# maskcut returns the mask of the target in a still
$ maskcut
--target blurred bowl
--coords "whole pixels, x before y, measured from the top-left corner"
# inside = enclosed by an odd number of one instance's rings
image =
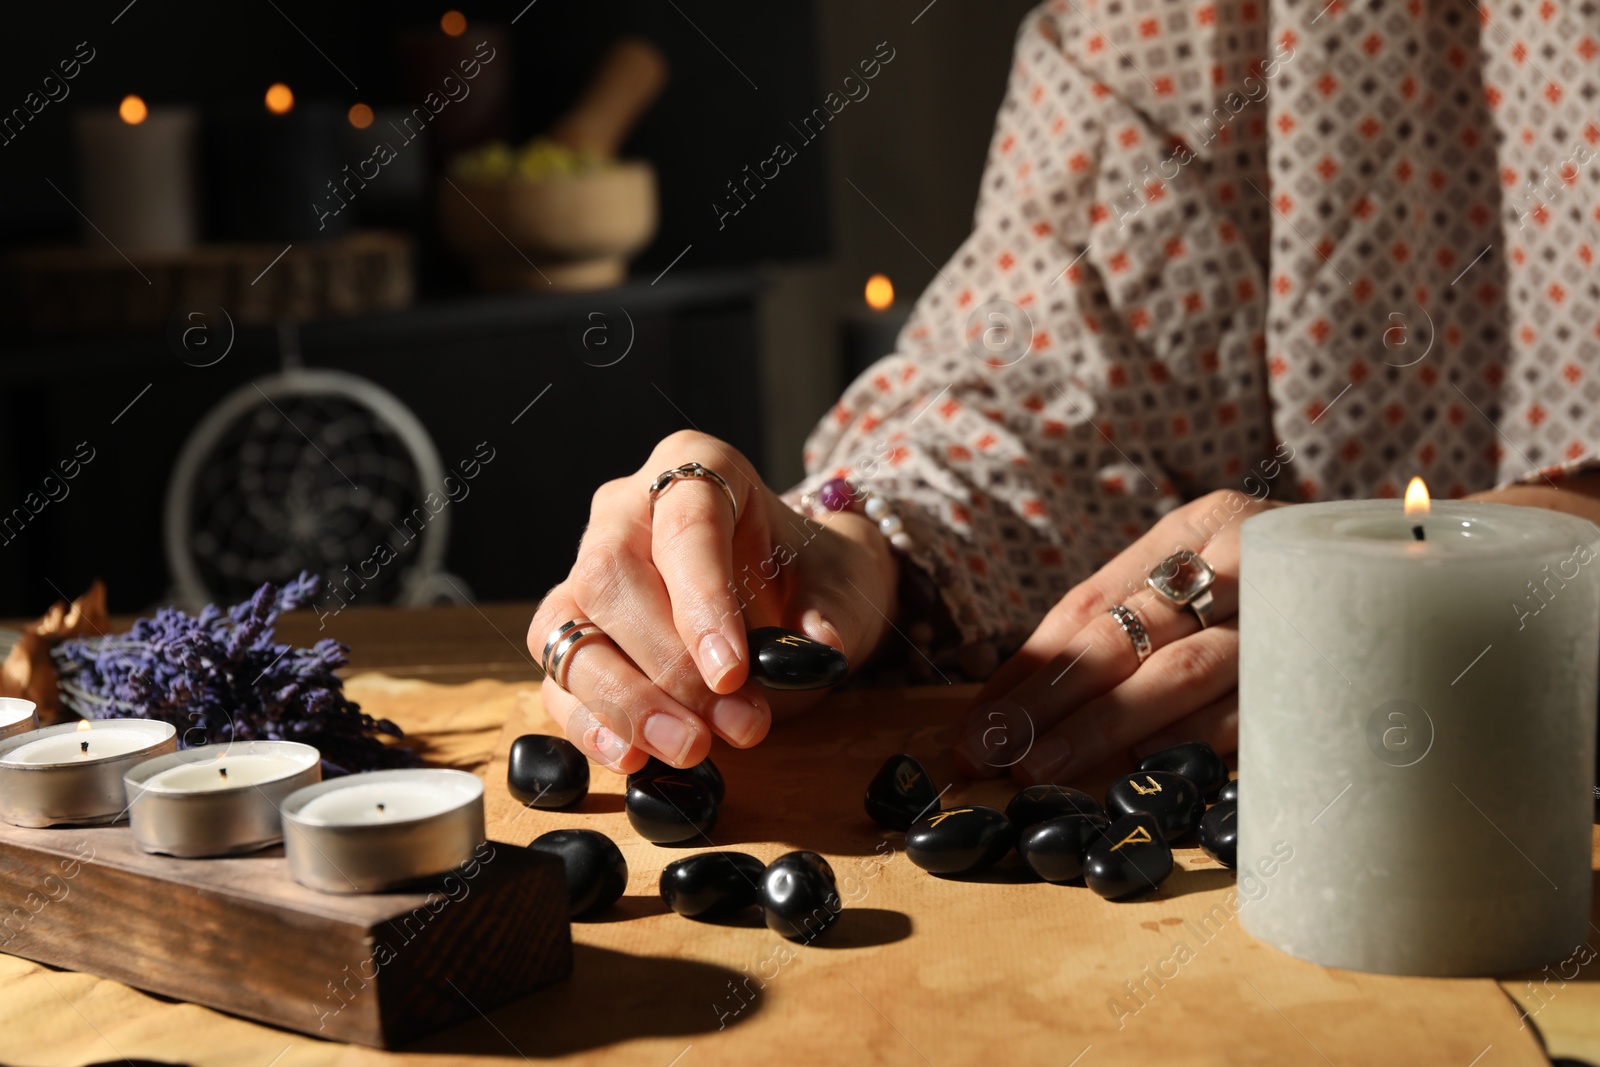
[[[648,163],[627,160],[577,174],[560,174],[534,179],[515,177],[487,179],[454,178],[439,187],[440,232],[447,246],[472,265],[481,284],[490,289],[593,289],[617,285],[625,278],[628,259],[647,245],[657,229],[658,211],[655,172]]]

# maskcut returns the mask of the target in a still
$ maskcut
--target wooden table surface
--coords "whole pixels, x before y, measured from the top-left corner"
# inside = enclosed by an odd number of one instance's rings
[[[573,925],[578,960],[573,979],[392,1054],[329,1043],[141,993],[127,986],[0,955],[0,1061],[11,1067],[63,1067],[127,1061],[258,1067],[350,1067],[537,1062],[695,1067],[701,1064],[860,1062],[941,1066],[992,1061],[1082,1067],[1104,1064],[1441,1064],[1470,1067],[1547,1063],[1549,1055],[1600,1059],[1600,963],[1491,981],[1398,978],[1327,969],[1291,958],[1250,939],[1237,922],[1233,876],[1193,848],[1177,849],[1178,869],[1157,894],[1114,905],[1085,890],[1029,883],[1004,872],[972,881],[932,879],[899,855],[899,836],[878,831],[860,812],[860,788],[886,754],[910,750],[953,787],[946,801],[1005,803],[1005,784],[953,782],[945,753],[970,687],[840,693],[808,716],[779,725],[765,744],[746,753],[716,750],[730,792],[712,839],[767,860],[791,848],[816,848],[833,861],[848,906],[833,933],[813,946],[791,947],[757,923],[698,924],[666,912],[654,890],[661,866],[694,850],[657,848],[634,836],[620,807],[620,779],[597,769],[589,800],[566,814],[526,810],[504,791],[504,751],[519,732],[554,732],[537,699],[536,671],[522,644],[531,604],[418,610],[350,610],[319,625],[309,614],[284,620],[279,635],[299,643],[330,635],[352,645],[351,696],[425,741],[430,759],[485,774],[490,837],[519,844],[556,827],[587,826],[614,837],[631,864],[627,896],[599,921]],[[1193,957],[1173,965],[1173,944],[1193,944]]]

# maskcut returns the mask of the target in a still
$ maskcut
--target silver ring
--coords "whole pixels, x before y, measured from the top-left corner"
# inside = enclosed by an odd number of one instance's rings
[[[1117,604],[1108,611],[1113,616],[1130,639],[1140,665],[1152,654],[1152,643],[1143,625],[1133,610],[1122,604]]]
[[[559,688],[567,689],[567,677],[571,654],[580,643],[592,637],[606,636],[599,627],[586,619],[575,619],[564,623],[551,632],[544,647],[541,659],[541,668],[546,677],[550,678]]]
[[[727,497],[733,510],[733,519],[737,524],[738,514],[738,506],[736,498],[727,481],[716,472],[697,462],[691,462],[667,471],[657,476],[649,488],[650,505],[652,518],[657,499],[675,480],[686,479],[711,480],[718,484]]]
[[[1191,609],[1202,629],[1210,625],[1213,605],[1212,587],[1216,579],[1215,571],[1203,557],[1191,550],[1181,550],[1160,562],[1147,576],[1147,584],[1171,606]]]

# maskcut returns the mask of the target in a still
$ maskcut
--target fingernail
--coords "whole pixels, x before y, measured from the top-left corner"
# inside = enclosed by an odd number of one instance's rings
[[[663,712],[650,714],[644,721],[642,731],[645,739],[663,759],[676,766],[682,766],[686,754],[694,740],[694,733],[685,723],[673,715]]]
[[[802,614],[801,628],[804,633],[814,639],[835,648],[843,649],[843,640],[836,629],[817,608],[809,608]]]
[[[699,652],[702,674],[706,678],[708,686],[714,690],[721,681],[740,661],[731,644],[723,635],[717,632],[712,632],[705,635],[700,643]]]
[[[1039,742],[1019,763],[1022,772],[1037,784],[1060,784],[1070,766],[1073,750],[1071,745],[1059,739],[1048,738]]]
[[[625,740],[605,725],[595,725],[585,732],[584,745],[594,753],[597,759],[609,766],[614,766],[627,752],[630,746]]]
[[[709,717],[714,728],[736,747],[743,748],[751,744],[767,719],[763,709],[750,697],[739,695],[729,695],[718,699],[712,703]]]

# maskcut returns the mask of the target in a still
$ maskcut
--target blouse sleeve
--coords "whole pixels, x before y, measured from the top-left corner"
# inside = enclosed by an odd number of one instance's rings
[[[1261,365],[1265,217],[1233,192],[1242,172],[1263,164],[1264,133],[1237,119],[1232,139],[1188,144],[1178,132],[1183,117],[1212,103],[1213,68],[1257,62],[1264,33],[1217,25],[1194,26],[1187,58],[1172,54],[1160,86],[1117,61],[1117,38],[1138,32],[1131,16],[1099,32],[1064,2],[1037,8],[1024,22],[983,178],[974,230],[920,297],[893,353],[856,378],[808,438],[804,455],[807,477],[787,495],[792,502],[836,476],[889,500],[912,538],[906,557],[935,585],[959,647],[943,660],[981,677],[1023,641],[1053,604],[1188,495],[1249,473],[1250,458],[1271,452]]]

